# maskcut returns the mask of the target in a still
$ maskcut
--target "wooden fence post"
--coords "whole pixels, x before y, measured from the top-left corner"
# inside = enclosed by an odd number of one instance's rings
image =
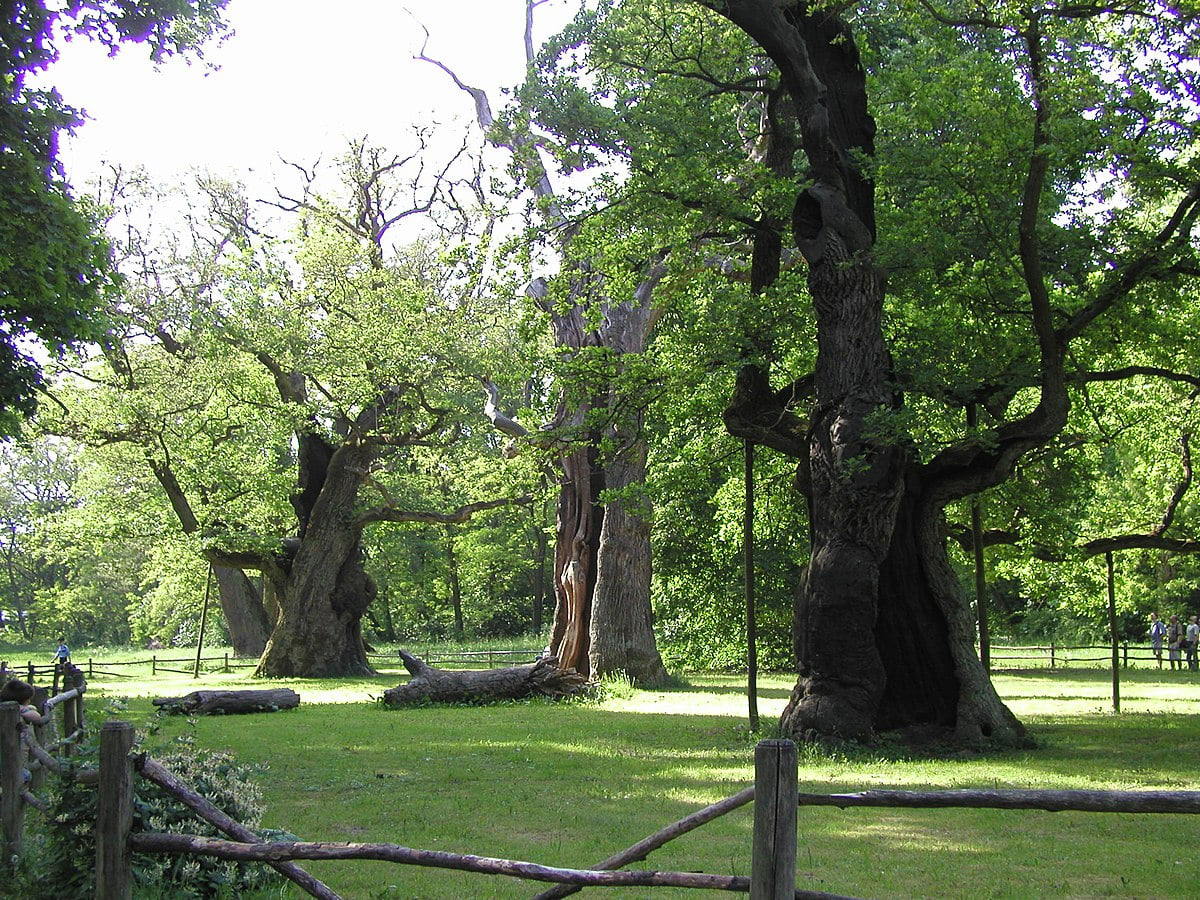
[[[35,664],[30,660],[27,664],[27,677],[28,683],[33,684],[35,680]]]
[[[93,677],[93,663],[92,658],[88,657],[88,676],[89,678]]]
[[[16,702],[0,702],[0,855],[0,867],[10,872],[15,858],[19,856],[22,847],[23,803],[21,795],[25,788],[22,773],[22,758],[19,729],[21,720],[20,705]]]
[[[132,827],[133,809],[133,764],[129,755],[133,745],[134,727],[129,722],[109,721],[102,726],[100,737],[100,759],[96,827],[96,900],[132,900],[132,881],[128,839]]]
[[[152,655],[151,661],[152,665],[152,674],[156,674],[157,669],[156,656]]]
[[[227,651],[224,655],[224,665],[223,670],[225,674],[231,672],[229,662],[229,655]]]
[[[64,703],[63,719],[64,723],[63,729],[64,733],[64,737],[68,737],[74,733],[79,727],[75,703],[79,702],[75,699],[71,699]],[[75,742],[70,742],[63,745],[61,749],[65,756],[72,756],[75,752]]]
[[[1050,646],[1050,668],[1054,669],[1056,664],[1055,653],[1055,645],[1054,641],[1051,641]]]
[[[31,774],[28,783],[22,788],[32,791],[40,789],[43,785],[47,776],[47,771],[43,765],[36,768],[30,768]],[[44,688],[36,688],[32,702],[39,713],[45,715],[46,709],[45,705],[49,696]],[[28,727],[32,738],[39,746],[44,747],[46,742],[45,737],[45,725],[38,724]]]
[[[795,896],[796,834],[798,783],[798,757],[796,745],[791,740],[762,740],[755,747],[755,795],[750,897],[754,900],[789,900]]]

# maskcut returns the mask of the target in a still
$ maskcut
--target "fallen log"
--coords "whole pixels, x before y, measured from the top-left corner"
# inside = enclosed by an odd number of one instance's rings
[[[205,690],[195,691],[181,697],[153,699],[152,703],[167,713],[205,714],[270,712],[297,707],[300,701],[298,693],[286,688],[259,690]]]
[[[560,698],[584,692],[588,689],[589,681],[572,668],[561,669],[555,657],[544,657],[533,663],[494,669],[474,670],[447,670],[430,666],[418,657],[402,650],[398,653],[412,677],[410,681],[384,692],[384,703],[390,706],[412,705],[433,702],[488,702],[537,696]]]

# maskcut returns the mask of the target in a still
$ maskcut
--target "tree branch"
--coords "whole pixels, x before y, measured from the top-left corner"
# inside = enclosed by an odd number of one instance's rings
[[[379,506],[366,510],[355,519],[355,524],[360,528],[370,523],[383,521],[403,523],[410,522],[447,525],[462,524],[479,512],[511,505],[522,505],[532,502],[531,494],[515,498],[504,498],[467,504],[447,513],[432,511],[404,510],[391,506]]]

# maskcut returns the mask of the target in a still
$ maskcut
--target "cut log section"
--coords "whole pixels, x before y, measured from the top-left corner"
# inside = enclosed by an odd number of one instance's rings
[[[289,688],[258,690],[202,690],[193,692],[181,697],[152,699],[153,704],[168,713],[205,714],[272,712],[297,707],[300,701],[300,696]]]
[[[386,706],[400,706],[436,702],[488,702],[537,696],[560,698],[585,692],[589,685],[588,680],[571,668],[560,669],[556,657],[545,657],[533,663],[486,670],[446,670],[433,667],[417,657],[401,649],[400,657],[412,677],[409,682],[385,691],[383,696]]]

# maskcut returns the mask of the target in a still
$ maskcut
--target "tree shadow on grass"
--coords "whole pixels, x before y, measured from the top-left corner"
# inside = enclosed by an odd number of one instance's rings
[[[752,780],[753,739],[732,716],[615,710],[579,704],[532,703],[489,707],[428,707],[396,711],[310,705],[280,716],[211,718],[195,723],[199,745],[233,748],[241,762],[263,763],[269,826],[287,828],[307,839],[390,841],[412,846],[584,867],[709,803],[736,792]],[[1152,894],[1154,884],[1136,880],[1155,868],[1129,862],[1162,858],[1163,848],[1190,846],[1190,822],[1183,817],[1121,816],[979,810],[894,810],[806,808],[800,814],[799,884],[810,889],[871,896],[962,895],[980,885],[992,896]],[[1164,779],[1200,771],[1200,724],[1188,716],[1139,716],[1127,721],[1097,715],[1077,722],[1044,722],[1035,726],[1042,748],[951,760],[906,758],[874,748],[832,751],[802,747],[801,789],[824,794],[884,787],[1099,787],[1161,764]],[[313,870],[346,896],[530,896],[527,883],[365,863],[329,863]],[[751,812],[745,807],[656,852],[641,868],[748,874]],[[625,898],[687,896],[681,892],[640,890],[605,894]],[[1160,751],[1151,738],[1173,736]],[[390,881],[398,893],[378,893]],[[185,731],[171,723],[163,732]]]

